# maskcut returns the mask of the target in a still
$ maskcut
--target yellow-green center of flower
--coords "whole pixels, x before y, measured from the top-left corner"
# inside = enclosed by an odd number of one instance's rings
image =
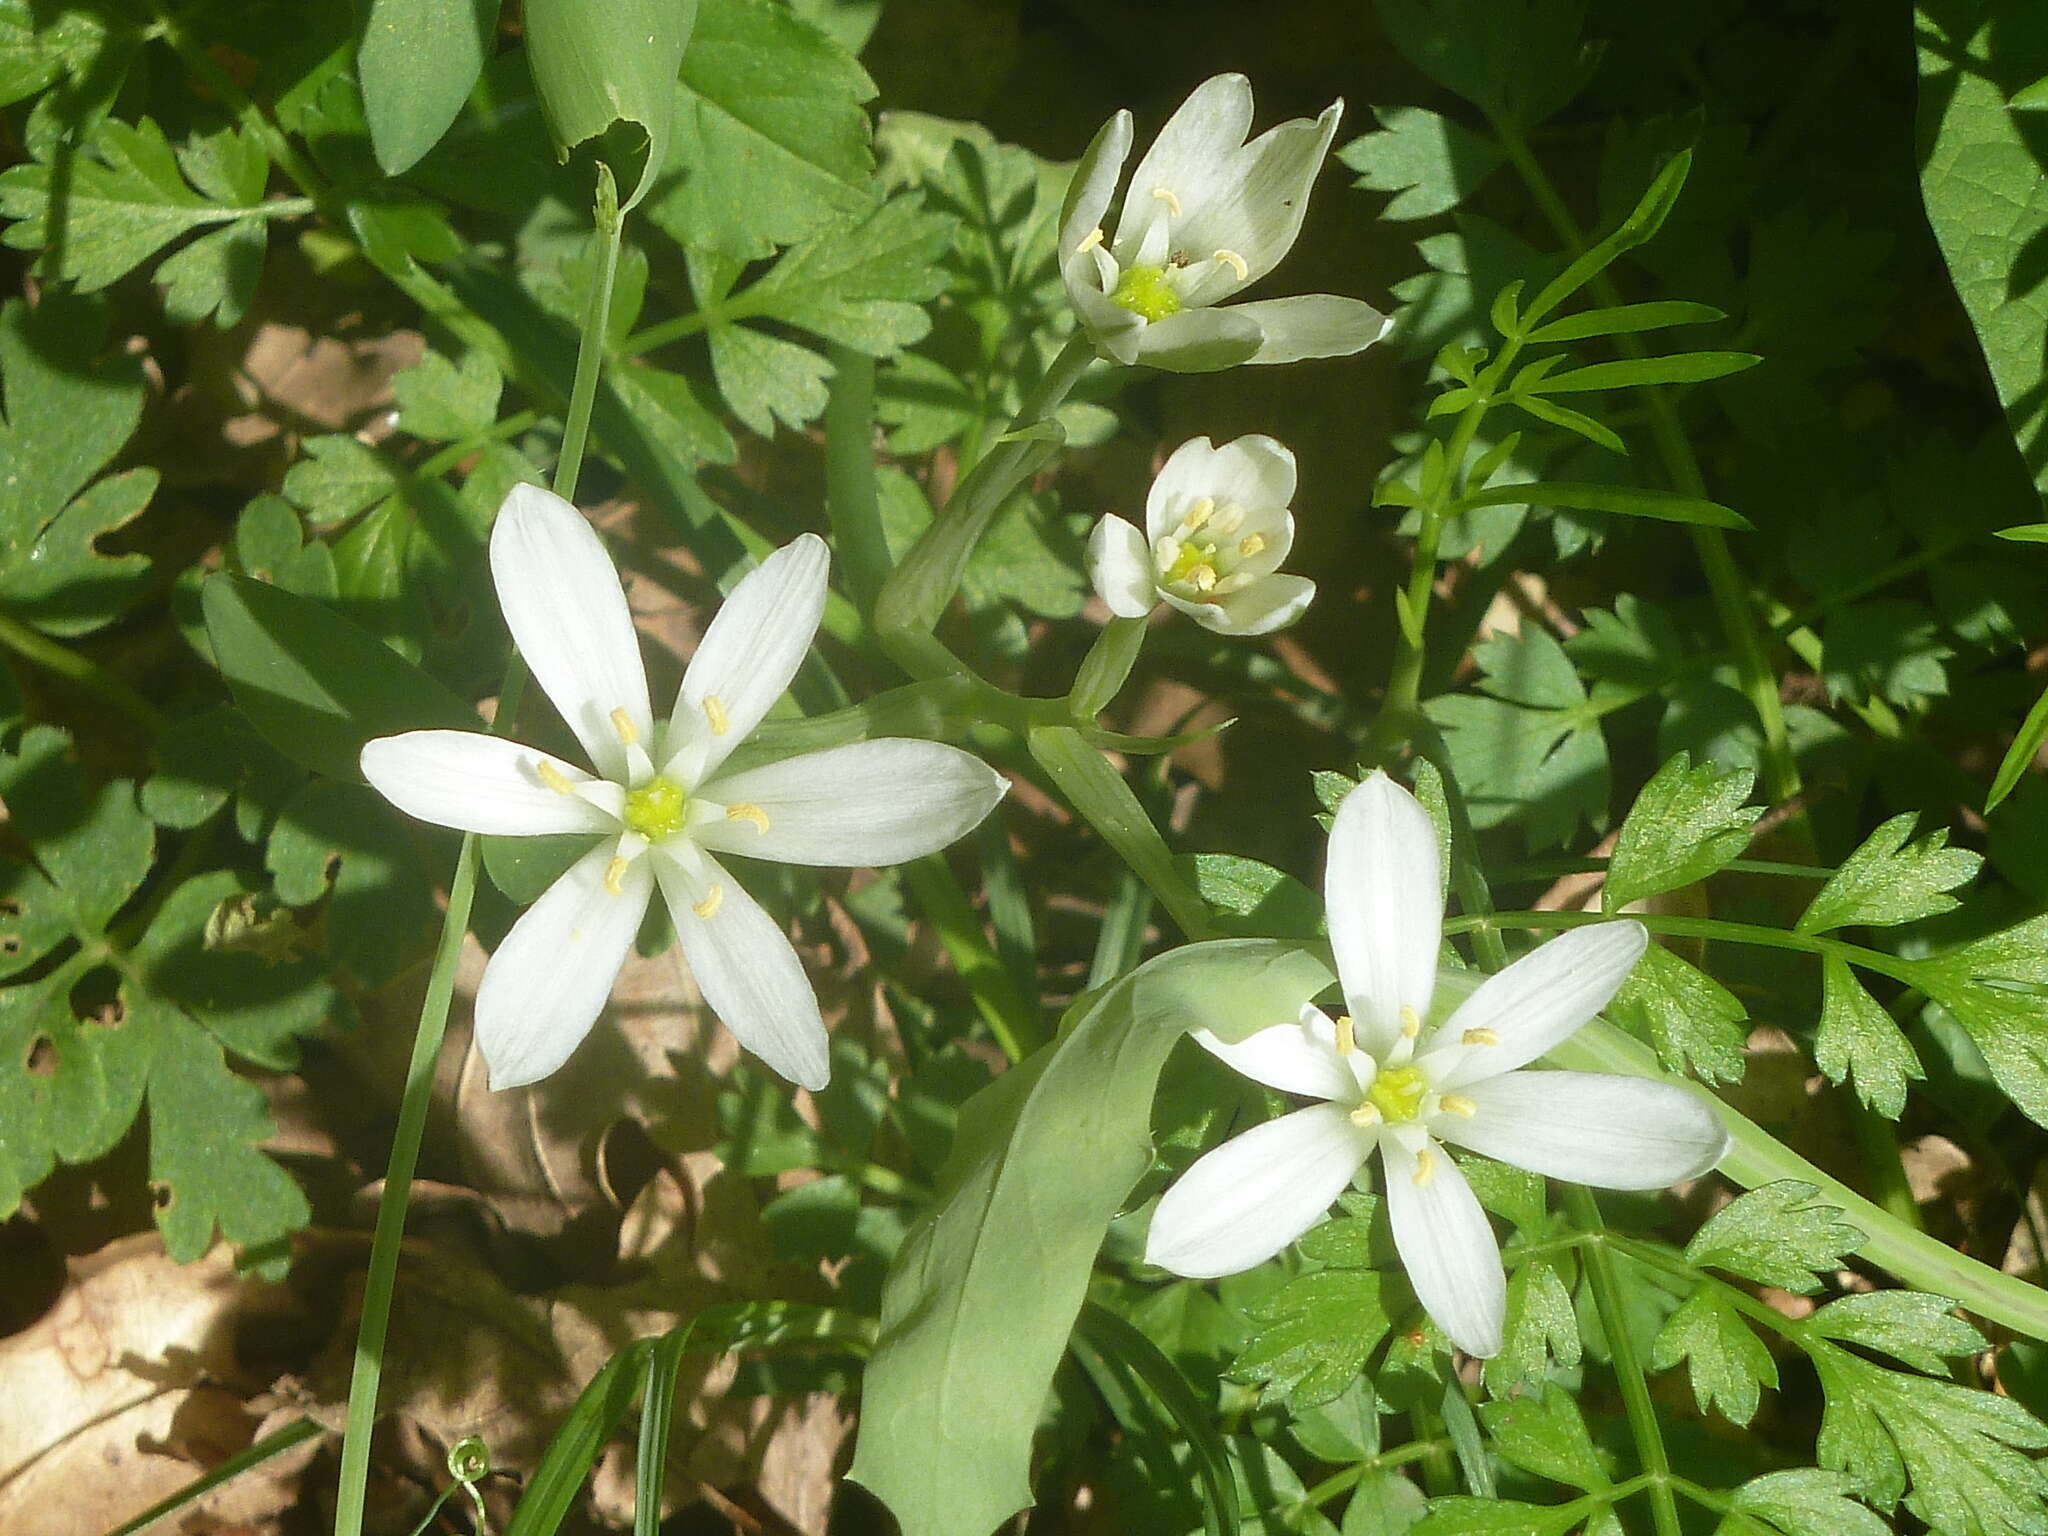
[[[1215,551],[1213,546],[1198,545],[1192,541],[1183,545],[1161,576],[1164,581],[1172,583],[1193,581],[1197,586],[1213,585],[1216,574],[1215,565]],[[1196,573],[1206,569],[1210,578],[1206,585]]]
[[[1376,1108],[1388,1123],[1406,1122],[1416,1118],[1429,1086],[1424,1073],[1415,1066],[1399,1066],[1381,1069],[1366,1096],[1367,1101]]]
[[[1157,322],[1178,313],[1183,308],[1181,298],[1168,280],[1164,267],[1139,265],[1124,269],[1110,297],[1114,303],[1140,316],[1148,322]]]
[[[626,795],[622,820],[628,828],[651,842],[660,842],[679,833],[684,829],[689,798],[681,787],[665,777],[656,777]]]

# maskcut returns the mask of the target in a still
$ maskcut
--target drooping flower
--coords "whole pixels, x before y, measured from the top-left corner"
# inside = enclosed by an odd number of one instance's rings
[[[493,576],[508,628],[531,672],[588,754],[596,772],[500,737],[452,730],[417,731],[369,741],[360,757],[365,778],[400,809],[421,820],[470,832],[516,836],[591,833],[600,839],[518,919],[488,963],[475,1004],[475,1032],[495,1089],[535,1082],[556,1070],[595,1023],[657,889],[668,908],[688,967],[705,1000],[744,1046],[785,1077],[813,1089],[829,1080],[827,1036],[816,999],[789,938],[718,860],[723,853],[816,867],[896,864],[941,849],[980,823],[1008,788],[1003,778],[970,754],[942,743],[894,739],[868,740],[730,772],[724,766],[791,683],[824,612],[829,550],[809,533],[774,553],[734,586],[689,663],[670,718],[656,725],[636,635],[617,573],[594,530],[570,503],[526,484],[506,497],[489,540]]]
[[[1318,293],[1217,307],[1274,269],[1297,239],[1313,182],[1334,137],[1343,104],[1335,102],[1316,119],[1290,119],[1247,143],[1253,108],[1249,82],[1235,73],[1216,76],[1200,85],[1171,117],[1132,174],[1113,236],[1104,223],[1132,147],[1131,114],[1120,110],[1096,136],[1078,165],[1063,208],[1058,253],[1071,304],[1100,355],[1120,363],[1189,372],[1353,354],[1382,337],[1388,318],[1360,300]]]
[[[1447,1142],[1551,1177],[1604,1188],[1654,1190],[1706,1172],[1727,1152],[1728,1136],[1707,1104],[1678,1085],[1598,1073],[1520,1070],[1571,1035],[1605,1005],[1642,955],[1648,939],[1642,925],[1625,919],[1570,930],[1487,979],[1440,1023],[1429,1027],[1443,921],[1437,843],[1428,813],[1404,790],[1377,772],[1345,797],[1334,823],[1325,888],[1329,928],[1347,1013],[1333,1020],[1313,1006],[1232,1044],[1202,1032],[1196,1039],[1235,1070],[1269,1087],[1323,1101],[1255,1128],[1204,1155],[1167,1191],[1152,1220],[1146,1258],[1167,1269],[1196,1278],[1236,1273],[1270,1258],[1314,1224],[1376,1149],[1382,1158],[1386,1203],[1397,1248],[1423,1307],[1460,1349],[1484,1358],[1501,1348],[1506,1286],[1496,1238],[1471,1187],[1441,1144]]]
[[[1250,434],[1217,448],[1204,436],[1183,443],[1164,463],[1147,496],[1145,532],[1124,519],[1105,515],[1090,534],[1090,568],[1096,591],[1118,617],[1141,618],[1162,600],[1218,634],[1257,635],[1279,629],[1299,617],[1315,594],[1313,581],[1277,571],[1293,543],[1294,525],[1289,506],[1297,483],[1293,453],[1271,437]]]

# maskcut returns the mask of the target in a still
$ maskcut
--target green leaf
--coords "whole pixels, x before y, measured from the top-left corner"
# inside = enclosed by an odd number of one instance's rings
[[[1718,1267],[1754,1281],[1799,1294],[1811,1294],[1820,1288],[1816,1273],[1838,1269],[1841,1257],[1862,1245],[1866,1234],[1840,1219],[1842,1211],[1819,1200],[1814,1186],[1789,1178],[1758,1186],[1715,1214],[1701,1227],[1685,1250],[1687,1261],[1701,1267]]]
[[[527,54],[544,117],[561,158],[590,140],[600,140],[598,156],[610,167],[620,193],[620,212],[631,210],[646,196],[667,165],[678,106],[676,84],[697,15],[696,0],[525,0],[522,13]],[[615,141],[614,125],[627,125],[627,137]]]
[[[1322,899],[1294,876],[1253,859],[1227,854],[1195,854],[1186,859],[1194,888],[1213,909],[1242,921],[1245,932],[1272,937],[1313,938],[1324,928]]]
[[[1934,1375],[1947,1375],[1947,1358],[1978,1354],[1989,1347],[1983,1335],[1971,1324],[1954,1314],[1955,1303],[1947,1298],[1916,1291],[1889,1290],[1845,1296],[1817,1310],[1806,1326],[1822,1336],[1878,1350],[1916,1369]]]
[[[1784,1536],[1890,1536],[1891,1529],[1878,1515],[1849,1497],[1843,1479],[1836,1473],[1814,1468],[1801,1468],[1765,1474],[1740,1487],[1731,1498],[1732,1509],[1766,1521]]]
[[[1500,1457],[1523,1470],[1588,1491],[1608,1487],[1611,1481],[1574,1400],[1554,1384],[1540,1395],[1498,1400],[1481,1405],[1478,1413]]]
[[[1253,1331],[1228,1370],[1231,1379],[1262,1386],[1266,1397],[1300,1411],[1335,1401],[1356,1381],[1392,1324],[1383,1294],[1386,1277],[1371,1269],[1330,1269],[1298,1277],[1251,1309]]]
[[[1379,216],[1394,221],[1434,217],[1459,205],[1504,158],[1498,146],[1447,117],[1413,106],[1377,106],[1372,109],[1381,129],[1354,139],[1338,150],[1336,157],[1360,175],[1354,185],[1373,191],[1395,194]]]
[[[1811,934],[1851,925],[1889,926],[1943,914],[1959,906],[1957,899],[1945,893],[1973,880],[1983,860],[1980,854],[1948,846],[1948,829],[1938,828],[1916,841],[1908,842],[1919,817],[1910,811],[1887,820],[1837,868],[1797,922],[1797,932]]]
[[[1955,653],[1931,613],[1911,600],[1883,600],[1850,604],[1833,610],[1825,622],[1823,671],[1830,697],[1862,703],[1876,695],[1909,709],[1920,709],[1950,691],[1944,662]]]
[[[1683,189],[1691,167],[1691,150],[1676,154],[1660,168],[1630,213],[1622,219],[1615,229],[1576,258],[1538,294],[1523,314],[1524,327],[1533,327],[1560,304],[1624,254],[1653,238],[1669,215]]]
[[[265,852],[265,866],[274,874],[278,899],[300,908],[327,899],[324,924],[330,957],[364,986],[374,988],[392,981],[420,952],[435,921],[431,882],[414,851],[413,840],[389,805],[365,787],[320,781],[306,786],[282,808]]]
[[[654,1339],[639,1339],[613,1355],[589,1382],[551,1437],[505,1528],[505,1536],[554,1536],[581,1495],[591,1468],[633,1404],[649,1356],[657,1346]]]
[[[378,166],[388,177],[402,175],[443,138],[476,83],[495,40],[499,0],[370,0],[356,57],[367,125]]]
[[[1615,484],[1530,481],[1491,486],[1458,498],[1459,510],[1498,505],[1537,505],[1593,510],[1670,522],[1753,531],[1753,525],[1740,514],[1716,502],[1672,492]]]
[[[1709,305],[1682,301],[1653,301],[1596,307],[1546,323],[1525,337],[1529,343],[1559,343],[1620,334],[1632,334],[1675,326],[1711,322],[1727,318],[1723,312]]]
[[[398,427],[414,436],[433,441],[457,442],[484,434],[495,424],[503,381],[497,365],[480,349],[465,353],[459,366],[433,350],[424,354],[419,363],[393,376],[392,389],[399,406]]]
[[[1717,1409],[1731,1424],[1748,1425],[1759,1407],[1760,1388],[1777,1389],[1780,1380],[1774,1358],[1746,1321],[1726,1302],[1713,1285],[1701,1285],[1666,1319],[1655,1340],[1650,1364],[1659,1372],[1687,1363],[1694,1397],[1702,1413]]]
[[[1667,760],[1644,788],[1624,822],[1611,855],[1603,897],[1604,908],[1611,913],[1642,898],[1691,885],[1710,876],[1744,852],[1761,808],[1747,803],[1755,777],[1752,769],[1722,769],[1707,761],[1694,767],[1688,754],[1682,752]]]
[[[372,507],[395,491],[399,475],[383,456],[349,433],[316,435],[303,441],[301,454],[286,472],[282,487],[285,496],[303,511],[315,527],[336,524]]]
[[[1609,1018],[1655,1048],[1663,1065],[1672,1072],[1692,1071],[1706,1082],[1738,1081],[1744,1075],[1747,1011],[1733,993],[1707,974],[1660,945],[1651,945],[1606,1009]]]
[[[674,125],[673,162],[685,175],[649,202],[648,216],[683,245],[713,247],[741,260],[755,260],[812,235],[837,216],[858,214],[867,206],[873,165],[866,103],[876,91],[864,68],[832,38],[774,0],[704,0],[683,64]]]
[[[1412,1528],[1411,1536],[1562,1536],[1578,1527],[1587,1514],[1582,1501],[1560,1506],[1544,1506],[1516,1501],[1453,1495],[1430,1500],[1428,1515]]]
[[[1570,1293],[1550,1262],[1539,1259],[1522,1263],[1509,1277],[1503,1349],[1483,1365],[1487,1392],[1503,1398],[1516,1390],[1541,1384],[1553,1364],[1569,1368],[1581,1359],[1581,1341]]]
[[[1915,1052],[1894,1020],[1861,984],[1846,961],[1830,953],[1823,958],[1823,1006],[1814,1044],[1814,1061],[1833,1083],[1842,1084],[1853,1075],[1857,1094],[1870,1108],[1895,1121],[1903,1111],[1909,1081],[1926,1076]]]
[[[1625,455],[1628,450],[1622,439],[1607,426],[1590,416],[1536,396],[1514,396],[1509,402],[1542,421],[1572,432],[1612,452]]]
[[[1391,39],[1410,62],[1440,84],[1479,106],[1488,115],[1526,129],[1541,123],[1578,94],[1590,78],[1599,53],[1581,39],[1586,7],[1575,0],[1382,0],[1376,10]]]
[[[903,1243],[885,1285],[880,1339],[865,1380],[862,1424],[852,1476],[887,1502],[908,1536],[986,1531],[1030,1502],[1028,1471],[1033,1432],[1106,1226],[1150,1164],[1149,1121],[1153,1085],[1173,1043],[1187,1029],[1206,1027],[1238,1037],[1278,1008],[1288,1011],[1329,984],[1323,964],[1290,946],[1253,939],[1186,946],[1148,963],[1073,1010],[1055,1044],[1008,1071],[966,1105],[934,1206]]]
[[[357,761],[363,743],[375,736],[422,728],[476,729],[475,711],[392,649],[325,606],[259,581],[217,573],[202,588],[207,628],[219,666],[239,706],[269,742],[288,757],[330,777],[361,780]]]
[[[1517,380],[1514,396],[1518,403],[1525,394],[1549,395],[1619,388],[1704,382],[1747,370],[1763,360],[1759,355],[1737,352],[1705,351],[1655,357],[1623,359],[1587,365],[1546,376],[1525,385]]]

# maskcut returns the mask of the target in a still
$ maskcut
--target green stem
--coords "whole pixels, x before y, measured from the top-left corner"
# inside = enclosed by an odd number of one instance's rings
[[[841,573],[863,616],[869,618],[890,570],[890,558],[884,533],[877,486],[874,439],[875,360],[870,356],[835,343],[830,354],[834,368],[825,415],[825,465],[827,509],[835,539]]]
[[[1586,1273],[1607,1340],[1611,1367],[1615,1373],[1649,1493],[1653,1520],[1658,1536],[1682,1536],[1669,1459],[1646,1378],[1631,1335],[1612,1255],[1603,1242],[1592,1242],[1582,1250]],[[1562,1186],[1564,1205],[1573,1223],[1587,1233],[1605,1235],[1605,1225],[1591,1192],[1580,1186]]]
[[[169,729],[169,720],[129,685],[83,655],[29,625],[0,612],[0,643],[26,660],[81,687],[114,706],[154,737]]]
[[[1922,979],[1921,963],[1823,935],[1807,934],[1731,921],[1665,914],[1631,913],[1629,917],[1657,935],[1734,942],[1824,956],[1835,955],[1851,964],[1917,987]],[[1570,929],[1613,919],[1598,913],[1555,911],[1518,911],[1447,919],[1445,929],[1448,933],[1475,932],[1491,924],[1509,928],[1549,931]]]
[[[615,181],[608,163],[598,160],[594,219],[601,250],[599,271],[588,298],[560,453],[556,468],[554,491],[564,500],[574,502],[604,350],[603,340],[606,331],[622,236],[623,219],[619,209]]]

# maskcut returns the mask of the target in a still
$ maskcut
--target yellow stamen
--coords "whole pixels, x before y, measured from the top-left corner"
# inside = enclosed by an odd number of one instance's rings
[[[1080,241],[1075,250],[1075,254],[1084,254],[1102,244],[1105,238],[1105,233],[1102,227],[1097,226],[1085,237]]]
[[[623,878],[630,866],[630,860],[622,856],[615,856],[608,864],[603,882],[605,890],[613,896],[623,895]]]
[[[1362,1129],[1369,1129],[1382,1123],[1383,1117],[1381,1112],[1373,1103],[1365,1102],[1350,1112],[1349,1118],[1353,1124]]]
[[[1461,1043],[1470,1046],[1496,1046],[1501,1042],[1497,1032],[1490,1028],[1477,1027],[1464,1030],[1461,1036]]]
[[[723,887],[719,884],[713,884],[705,898],[692,906],[692,910],[698,918],[707,921],[714,917],[721,907],[723,899]]]
[[[1356,1052],[1355,1028],[1353,1018],[1347,1014],[1338,1016],[1334,1022],[1336,1048],[1339,1054],[1347,1056]]]
[[[1152,198],[1165,202],[1171,215],[1176,218],[1182,215],[1182,205],[1176,195],[1169,189],[1163,186],[1152,189]]]
[[[1403,1005],[1400,1010],[1400,1032],[1403,1037],[1412,1040],[1420,1034],[1421,1022],[1414,1008],[1408,1005]]]
[[[1244,558],[1250,558],[1261,552],[1267,545],[1267,540],[1263,535],[1255,532],[1245,537],[1239,545],[1239,555]]]
[[[609,718],[621,742],[628,746],[636,744],[639,739],[639,733],[629,713],[623,706],[610,711]]]
[[[1427,1147],[1416,1152],[1416,1170],[1412,1178],[1413,1184],[1418,1187],[1426,1186],[1433,1180],[1435,1163],[1434,1155]]]
[[[1213,567],[1205,563],[1194,566],[1188,577],[1189,582],[1199,592],[1206,592],[1215,586],[1218,578]]]
[[[560,795],[570,795],[574,793],[574,786],[553,763],[543,759],[535,763],[536,774],[547,788]]]
[[[1204,496],[1190,508],[1181,521],[1180,530],[1183,535],[1190,534],[1198,530],[1209,521],[1215,510],[1214,498]]]
[[[1471,1118],[1476,1112],[1476,1106],[1472,1100],[1461,1095],[1448,1094],[1441,1097],[1440,1107],[1443,1111],[1464,1118]]]
[[[727,807],[726,814],[727,820],[746,821],[754,825],[759,832],[764,834],[770,830],[770,819],[762,808],[752,803],[737,803]]]
[[[1211,258],[1215,262],[1228,265],[1232,268],[1239,282],[1247,281],[1249,276],[1249,268],[1245,258],[1233,251],[1225,249],[1218,249]]]
[[[730,731],[730,721],[721,699],[716,695],[707,695],[702,704],[703,711],[714,735],[723,736]]]

